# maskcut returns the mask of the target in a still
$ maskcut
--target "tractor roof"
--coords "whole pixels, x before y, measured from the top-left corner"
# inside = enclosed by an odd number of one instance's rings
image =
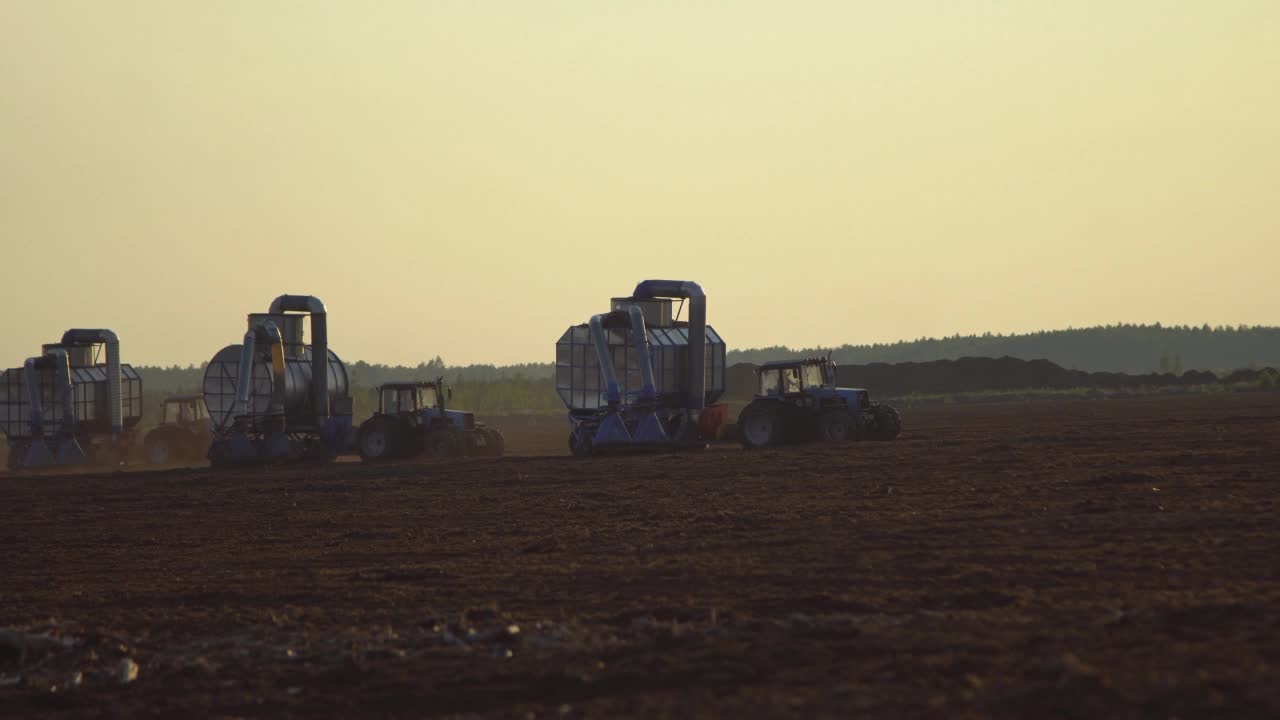
[[[394,381],[384,383],[379,386],[379,390],[384,389],[412,389],[432,387],[436,387],[439,383],[436,381]]]
[[[770,368],[791,367],[813,364],[823,364],[827,362],[827,358],[817,357],[810,357],[812,358],[781,360],[762,363],[759,367],[762,369]]]

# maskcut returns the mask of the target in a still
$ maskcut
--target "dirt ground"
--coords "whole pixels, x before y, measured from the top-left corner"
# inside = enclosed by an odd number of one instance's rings
[[[904,410],[905,434],[897,442],[748,452],[730,446],[692,454],[579,461],[562,456],[567,430],[562,421],[506,425],[510,458],[379,466],[345,463],[215,472],[205,469],[50,477],[0,476],[0,716],[346,716],[697,717],[1280,717],[1280,394],[1237,394],[1120,400],[941,406]]]

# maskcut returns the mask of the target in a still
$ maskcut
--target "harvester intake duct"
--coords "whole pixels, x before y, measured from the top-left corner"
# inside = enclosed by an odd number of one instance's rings
[[[600,367],[605,377],[608,402],[611,406],[618,406],[621,401],[621,393],[611,353],[603,326],[604,315],[593,315],[589,321],[589,327]]]
[[[653,369],[648,340],[648,334],[643,311],[639,306],[631,305],[628,310],[630,317],[632,336],[642,377],[641,399],[646,402],[653,402],[656,398],[656,379]]]
[[[689,300],[688,351],[689,407],[695,416],[705,407],[706,317],[706,298],[702,288],[697,283],[690,281],[658,280],[646,280],[639,283],[633,292],[633,297],[638,299],[667,298],[683,298]]]
[[[239,417],[248,414],[250,396],[252,389],[252,372],[254,365],[257,333],[256,328],[250,328],[244,335],[238,370],[234,416]]]
[[[64,350],[51,350],[46,353],[46,357],[52,357],[55,362],[55,382],[61,394],[61,420],[63,433],[74,434],[76,429],[76,420],[73,395],[73,385],[69,354]]]
[[[107,378],[108,400],[113,436],[118,436],[123,430],[123,410],[121,400],[121,365],[119,340],[116,334],[108,329],[69,329],[62,337],[62,344],[85,343],[102,343],[106,344],[107,360]]]
[[[323,302],[314,296],[290,295],[281,295],[271,302],[269,313],[276,314],[287,312],[307,312],[311,319],[312,345],[312,381],[313,399],[317,421],[321,422],[330,417],[328,395],[329,364],[327,336],[327,313]]]
[[[42,399],[36,365],[40,358],[34,357],[26,359],[24,363],[24,377],[29,409],[29,421],[33,436],[43,425],[43,412]]]

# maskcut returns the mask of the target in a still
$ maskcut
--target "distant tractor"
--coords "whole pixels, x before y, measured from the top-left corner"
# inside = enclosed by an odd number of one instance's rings
[[[501,457],[506,441],[498,429],[476,422],[474,414],[465,411],[446,409],[446,401],[452,398],[452,390],[445,386],[442,378],[431,382],[393,382],[377,387],[379,402],[378,412],[359,426],[356,443],[362,461],[374,462],[425,454],[434,457],[480,456]]]
[[[757,371],[757,390],[755,398],[739,415],[738,428],[743,446],[756,448],[811,441],[893,440],[901,433],[901,422],[897,411],[890,406],[872,403],[867,390],[835,387],[835,363],[828,358],[808,359],[765,363]]]
[[[160,423],[146,434],[143,444],[144,451],[147,461],[155,466],[178,462],[204,460],[212,438],[212,428],[202,396],[197,395],[178,395],[167,397],[162,405]]]

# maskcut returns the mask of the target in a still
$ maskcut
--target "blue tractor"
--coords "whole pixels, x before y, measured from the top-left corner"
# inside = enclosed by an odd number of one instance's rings
[[[425,454],[434,457],[480,456],[501,457],[506,442],[499,429],[476,422],[474,413],[446,408],[446,400],[452,398],[452,392],[440,378],[431,382],[393,382],[377,387],[379,402],[378,412],[359,426],[356,445],[362,461],[375,462]]]
[[[870,402],[868,390],[836,387],[835,363],[827,357],[764,363],[757,371],[757,389],[755,398],[739,413],[738,428],[742,443],[748,449],[811,441],[894,440],[901,433],[901,420],[896,410],[890,406]]]

